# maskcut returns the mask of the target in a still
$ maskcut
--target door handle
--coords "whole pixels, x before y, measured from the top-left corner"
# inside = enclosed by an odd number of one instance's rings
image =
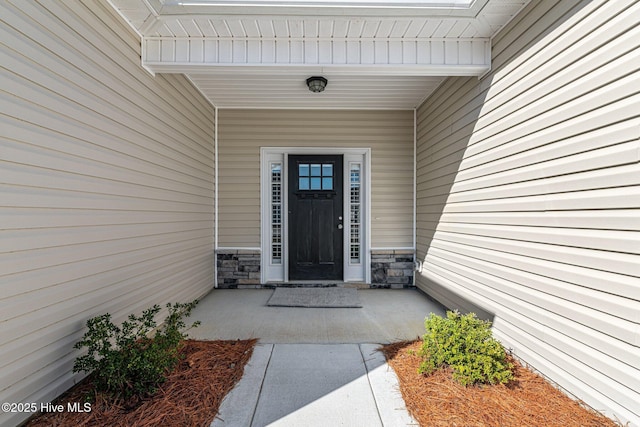
[[[341,230],[342,228],[343,230],[343,225],[342,224],[338,224],[337,228]]]

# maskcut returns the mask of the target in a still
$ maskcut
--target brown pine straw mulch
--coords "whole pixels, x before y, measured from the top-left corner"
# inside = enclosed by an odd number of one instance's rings
[[[430,426],[499,426],[564,427],[615,426],[619,425],[601,414],[589,409],[565,395],[540,376],[527,369],[510,356],[510,360],[514,365],[514,380],[506,385],[464,387],[453,381],[450,370],[442,369],[428,376],[418,374],[420,359],[419,353],[421,340],[410,342],[401,342],[383,346],[381,349],[399,379],[400,390],[410,413],[422,427]]]
[[[49,413],[41,414],[28,421],[27,426],[116,426],[129,427],[160,426],[209,426],[217,414],[222,400],[241,378],[246,364],[251,356],[257,339],[231,341],[208,341],[186,340],[181,351],[186,356],[153,396],[139,401],[110,403],[103,395],[95,395],[89,376],[58,399],[53,404],[64,404],[65,411],[61,413]],[[91,412],[85,413],[66,412],[67,402],[78,402],[83,405],[88,395],[93,398]]]

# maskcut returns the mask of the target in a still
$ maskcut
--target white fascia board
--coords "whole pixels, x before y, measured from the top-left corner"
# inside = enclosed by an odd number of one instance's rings
[[[202,72],[222,68],[227,72],[287,72],[329,71],[342,74],[417,76],[477,76],[487,71],[491,64],[489,39],[397,39],[372,40],[346,39],[334,40],[312,39],[293,40],[289,38],[265,40],[208,38],[172,38],[151,37],[143,39],[143,65],[156,72],[170,72],[179,73]]]
[[[204,64],[145,62],[144,66],[156,73],[178,73],[191,74],[204,73],[212,75],[253,75],[264,73],[295,76],[302,73],[313,75],[318,74],[334,76],[377,76],[430,77],[453,76],[478,76],[486,72],[489,68],[488,66],[472,65],[467,66],[455,65],[419,65],[415,66],[399,65],[375,65],[371,66],[351,65],[338,66],[334,65],[275,65],[268,66],[264,65]]]

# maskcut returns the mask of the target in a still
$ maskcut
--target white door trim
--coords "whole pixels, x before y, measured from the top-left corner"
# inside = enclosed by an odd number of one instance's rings
[[[260,151],[261,225],[261,283],[288,282],[288,224],[286,212],[288,212],[287,163],[289,154],[312,155],[343,155],[344,193],[344,205],[343,209],[345,221],[344,234],[344,281],[371,283],[371,227],[370,223],[371,201],[371,181],[370,176],[371,148],[315,147],[261,147]],[[360,163],[362,167],[361,174],[361,201],[362,215],[360,227],[361,231],[361,261],[357,264],[352,264],[350,254],[350,163]],[[280,262],[275,265],[272,261],[272,200],[271,165],[280,163],[282,169],[281,182],[281,238],[282,250]]]

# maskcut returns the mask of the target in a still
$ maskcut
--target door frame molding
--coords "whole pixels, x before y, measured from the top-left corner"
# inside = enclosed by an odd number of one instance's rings
[[[289,282],[288,247],[288,215],[284,214],[288,211],[288,175],[287,166],[289,154],[312,155],[343,155],[343,186],[344,196],[343,209],[345,221],[350,218],[349,207],[350,181],[349,177],[350,165],[354,163],[361,163],[361,198],[362,214],[361,227],[361,264],[352,264],[349,251],[350,247],[350,227],[344,226],[343,253],[343,281],[371,283],[371,148],[317,147],[260,147],[260,180],[261,246],[261,283],[285,283]],[[271,165],[274,161],[282,165],[281,189],[282,213],[282,255],[280,264],[271,264],[271,225]]]

